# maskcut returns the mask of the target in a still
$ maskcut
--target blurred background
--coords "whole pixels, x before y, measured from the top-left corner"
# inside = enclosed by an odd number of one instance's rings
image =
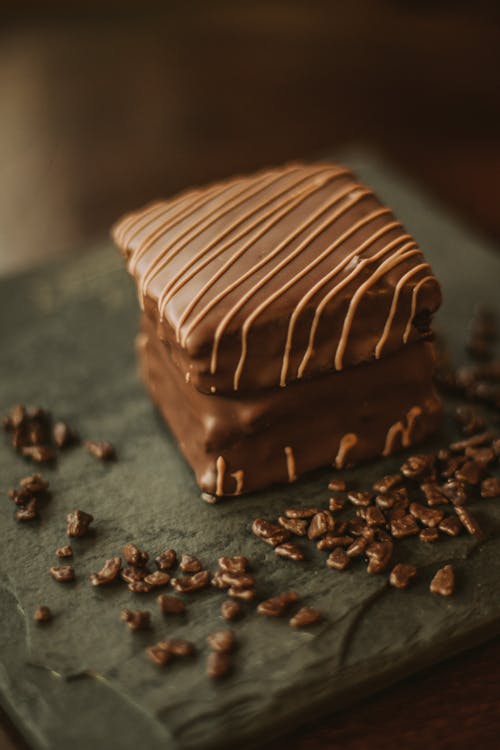
[[[500,236],[498,197],[500,170],[500,2],[481,0],[471,2],[372,0],[331,1],[279,0],[180,2],[20,2],[2,2],[0,39],[0,274],[10,273],[59,257],[81,252],[106,235],[111,222],[124,211],[196,183],[298,157],[313,158],[356,144],[377,152],[421,182],[467,220],[496,238]]]

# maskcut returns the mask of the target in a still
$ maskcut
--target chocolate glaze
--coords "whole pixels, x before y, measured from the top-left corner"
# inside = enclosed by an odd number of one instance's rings
[[[348,170],[330,162],[310,165],[293,164],[183,193],[174,199],[157,202],[120,220],[112,232],[135,278],[144,310],[183,376],[202,393],[245,392],[286,385],[384,357],[411,343],[428,337],[431,317],[441,303],[440,287],[414,240],[369,189],[360,184]]]
[[[441,421],[441,407],[432,384],[434,354],[432,343],[414,342],[379,360],[315,378],[314,383],[299,381],[286,388],[265,389],[258,393],[207,395],[191,387],[173,361],[171,355],[159,338],[149,317],[143,313],[138,348],[144,378],[153,398],[172,430],[185,456],[191,465],[202,490],[219,495],[234,495],[259,489],[276,482],[292,482],[309,470],[328,465],[340,468],[417,443],[436,429]]]

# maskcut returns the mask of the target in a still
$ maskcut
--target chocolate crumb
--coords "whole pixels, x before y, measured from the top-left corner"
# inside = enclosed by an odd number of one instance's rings
[[[298,545],[291,543],[282,543],[284,544],[277,545],[274,549],[276,555],[296,561],[302,561],[306,558],[303,551]]]
[[[88,452],[99,460],[106,461],[111,461],[116,459],[116,453],[112,444],[107,441],[100,441],[86,440],[84,444]]]
[[[430,586],[430,592],[443,596],[449,596],[453,594],[455,582],[454,571],[452,565],[446,565],[437,571],[432,580]]]
[[[232,600],[225,600],[221,605],[221,615],[225,620],[232,621],[239,619],[243,614],[243,609],[239,603],[239,602]]]
[[[500,479],[493,477],[488,477],[483,480],[481,484],[481,488],[480,492],[482,498],[496,498],[500,497]]]
[[[179,592],[190,593],[202,589],[209,585],[210,581],[210,574],[208,570],[203,570],[191,576],[180,577],[171,579],[171,584],[174,589]]]
[[[92,573],[89,578],[90,581],[93,586],[98,586],[110,583],[116,579],[120,571],[122,563],[121,558],[117,556],[108,559],[100,571],[96,573]]]
[[[164,586],[168,584],[170,580],[170,576],[167,572],[157,570],[153,572],[146,575],[143,580],[146,584],[152,588],[156,588]]]
[[[72,545],[65,545],[56,549],[55,553],[57,557],[62,558],[68,558],[73,556],[73,550],[71,546]]]
[[[397,563],[390,573],[389,582],[392,586],[401,589],[407,588],[412,579],[417,575],[417,567],[411,564]]]
[[[469,534],[475,536],[482,538],[484,535],[478,522],[472,514],[466,508],[461,506],[455,507],[455,511],[460,521]]]
[[[66,516],[67,525],[66,532],[69,537],[82,537],[86,535],[90,525],[94,519],[92,515],[80,510],[74,510]]]
[[[149,629],[151,625],[150,613],[149,611],[133,610],[126,609],[121,612],[120,617],[122,621],[127,623],[129,628],[133,631],[144,630]]]
[[[185,612],[185,604],[182,600],[177,597],[171,595],[161,594],[156,599],[162,613],[167,614],[180,614]]]
[[[34,620],[38,623],[46,623],[52,621],[52,613],[49,607],[45,605],[41,605],[37,607],[34,613]]]
[[[278,519],[278,523],[285,529],[291,533],[298,536],[305,536],[307,532],[308,521],[304,519],[290,519],[285,516],[280,516]]]
[[[288,592],[284,592],[276,596],[261,602],[257,607],[257,612],[263,615],[275,617],[280,617],[284,615],[289,606],[298,601],[298,594],[292,590]]]
[[[311,626],[319,622],[323,619],[323,615],[320,610],[310,607],[303,607],[290,619],[289,623],[292,627],[299,628]]]
[[[220,679],[227,675],[231,669],[232,665],[231,659],[228,654],[215,651],[209,653],[207,660],[207,664],[206,668],[208,676],[213,679]]]
[[[191,573],[199,573],[202,569],[202,565],[200,561],[195,557],[187,554],[183,554],[179,565],[180,569],[184,572]]]
[[[325,511],[320,511],[315,514],[312,519],[309,526],[307,535],[310,540],[313,540],[334,529],[335,523],[334,519],[330,511],[324,510]]]
[[[345,480],[341,478],[337,478],[330,481],[328,485],[328,490],[333,492],[337,492],[346,491],[347,487]]]
[[[177,559],[175,550],[171,549],[166,549],[159,555],[155,558],[155,562],[158,568],[163,571],[169,570],[176,565]]]
[[[431,543],[436,542],[439,538],[439,533],[438,529],[434,528],[424,528],[419,534],[419,539],[423,542],[427,543]]]
[[[234,631],[227,629],[223,630],[219,630],[212,633],[207,636],[207,644],[213,651],[221,653],[230,653],[234,648],[236,641]]]
[[[326,561],[327,567],[341,571],[345,570],[350,563],[351,559],[347,554],[345,550],[341,547],[337,547],[331,552]]]
[[[73,566],[69,565],[65,565],[63,566],[54,566],[50,568],[50,573],[53,578],[58,582],[70,582],[74,580],[75,574]]]
[[[142,567],[146,565],[149,559],[149,554],[145,551],[139,549],[135,544],[131,543],[127,543],[122,549],[122,553],[123,557],[128,564],[134,566],[138,567]]]

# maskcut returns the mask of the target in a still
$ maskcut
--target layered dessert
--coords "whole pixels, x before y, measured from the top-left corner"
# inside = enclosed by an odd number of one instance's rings
[[[438,428],[442,409],[432,384],[434,361],[431,320],[441,301],[440,287],[415,240],[384,205],[344,167],[329,162],[309,164],[295,163],[188,191],[172,199],[155,202],[122,218],[113,228],[113,236],[135,280],[142,312],[138,349],[144,381],[192,467],[202,490],[217,495],[237,495],[280,482],[291,482],[311,469],[331,465],[341,468],[418,443]]]

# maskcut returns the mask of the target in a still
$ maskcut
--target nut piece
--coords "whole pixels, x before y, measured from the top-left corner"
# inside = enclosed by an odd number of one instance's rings
[[[439,525],[439,531],[443,532],[449,536],[455,537],[459,535],[462,531],[463,527],[461,523],[457,517],[453,516],[447,516]]]
[[[49,607],[45,605],[41,605],[37,607],[34,613],[34,620],[39,623],[44,623],[52,621],[52,615],[51,611]]]
[[[133,610],[125,609],[120,613],[120,619],[128,624],[128,627],[133,631],[149,629],[150,625],[150,611]]]
[[[328,490],[330,491],[337,492],[346,491],[347,485],[344,479],[340,478],[337,478],[330,481],[328,485]]]
[[[286,541],[290,538],[290,533],[278,525],[257,517],[252,524],[252,530],[255,535],[267,543],[274,547]]]
[[[292,590],[288,592],[284,592],[267,600],[260,602],[257,608],[258,613],[268,616],[279,617],[284,615],[287,608],[298,600],[298,594]]]
[[[214,651],[222,653],[230,653],[234,648],[236,639],[233,631],[228,629],[223,630],[219,630],[212,633],[207,637],[207,645]]]
[[[423,525],[432,528],[437,527],[444,517],[444,512],[438,509],[429,508],[417,502],[412,502],[409,507],[410,513],[413,517],[420,521]]]
[[[88,531],[90,525],[94,519],[92,515],[80,510],[74,510],[66,516],[67,524],[67,535],[70,537],[84,537]]]
[[[52,430],[52,440],[59,449],[63,449],[77,442],[78,439],[76,433],[70,428],[68,424],[62,421],[58,421],[54,423]]]
[[[335,526],[335,521],[330,511],[324,510],[316,513],[313,517],[310,523],[307,536],[311,541],[323,535],[328,532],[333,531]]]
[[[305,558],[303,550],[297,545],[292,543],[284,543],[275,547],[274,551],[276,555],[280,557],[284,557],[296,561],[303,561]]]
[[[403,589],[407,588],[412,579],[417,575],[417,569],[414,565],[410,564],[399,563],[395,565],[390,574],[389,583],[396,588]]]
[[[185,604],[182,600],[177,597],[171,595],[161,594],[156,599],[162,613],[167,614],[180,614],[185,612]]]
[[[164,586],[168,584],[170,580],[170,576],[168,573],[158,570],[145,576],[143,580],[146,584],[152,588]]]
[[[127,543],[122,549],[122,553],[123,557],[128,564],[133,566],[142,567],[147,564],[149,558],[149,554],[145,551],[140,550],[135,544],[131,543]]]
[[[232,621],[239,619],[243,615],[243,611],[242,607],[239,602],[232,600],[225,600],[221,605],[221,615],[225,620]]]
[[[171,579],[171,584],[174,589],[179,592],[190,593],[206,587],[210,582],[210,572],[206,570],[202,570],[192,576],[188,576]]]
[[[229,573],[243,573],[247,571],[249,566],[249,563],[247,558],[243,556],[235,556],[231,557],[223,556],[218,559],[218,565],[221,571]]]
[[[500,479],[493,477],[488,477],[482,481],[481,486],[481,498],[495,498],[500,497]]]
[[[101,570],[96,573],[92,573],[88,578],[93,586],[98,586],[110,583],[116,579],[120,571],[122,562],[120,557],[114,557],[107,560]]]
[[[57,557],[62,558],[67,558],[72,557],[73,553],[73,549],[72,549],[71,545],[65,545],[56,549],[55,553]]]
[[[366,555],[369,561],[367,568],[367,572],[371,574],[375,574],[383,572],[389,564],[393,551],[393,545],[392,541],[387,541],[383,542],[373,542],[366,548]]]
[[[74,580],[75,576],[74,570],[73,566],[69,565],[62,566],[54,566],[50,568],[50,573],[53,578],[58,582],[70,582]]]
[[[158,568],[164,571],[169,570],[176,565],[177,559],[175,550],[171,549],[166,549],[155,558],[155,562]]]
[[[394,538],[404,538],[419,533],[420,529],[413,516],[408,514],[403,516],[402,518],[392,520],[390,524],[391,533]]]
[[[476,519],[465,507],[461,506],[456,506],[455,511],[459,519],[463,525],[470,535],[477,536],[482,538],[484,535],[480,526]]]
[[[420,479],[424,477],[428,477],[432,475],[434,471],[435,461],[435,456],[431,454],[412,455],[405,461],[401,467],[401,472],[406,478],[415,479]]]
[[[296,519],[308,519],[312,518],[315,514],[319,512],[319,508],[306,507],[308,508],[292,508],[286,509],[284,513],[287,518]]]
[[[430,592],[443,596],[449,596],[453,594],[455,582],[454,571],[452,565],[447,565],[437,571],[432,580],[430,586]]]
[[[231,669],[232,665],[231,658],[227,653],[223,653],[216,651],[212,651],[207,658],[207,666],[206,668],[208,676],[213,679],[219,679],[227,675]]]
[[[423,542],[429,543],[433,543],[439,539],[439,531],[435,528],[426,528],[421,531],[419,535],[419,539]]]
[[[317,609],[310,607],[303,607],[290,619],[289,624],[293,627],[297,628],[306,627],[320,622],[323,618],[322,612]]]
[[[199,573],[202,569],[202,565],[200,561],[195,557],[187,554],[183,554],[179,565],[180,569],[184,572],[191,573]]]
[[[306,519],[290,519],[285,516],[280,516],[278,519],[278,523],[284,528],[291,533],[298,536],[305,536],[307,532],[307,527],[308,523]]]
[[[370,492],[350,491],[347,496],[349,500],[354,506],[359,507],[368,507],[372,502],[374,495]]]
[[[384,476],[373,484],[373,490],[378,493],[384,494],[393,490],[397,488],[401,485],[403,481],[403,477],[399,474],[393,474]]]
[[[105,441],[97,441],[87,440],[84,444],[88,452],[95,457],[103,461],[110,461],[116,459],[116,453],[112,443]]]

